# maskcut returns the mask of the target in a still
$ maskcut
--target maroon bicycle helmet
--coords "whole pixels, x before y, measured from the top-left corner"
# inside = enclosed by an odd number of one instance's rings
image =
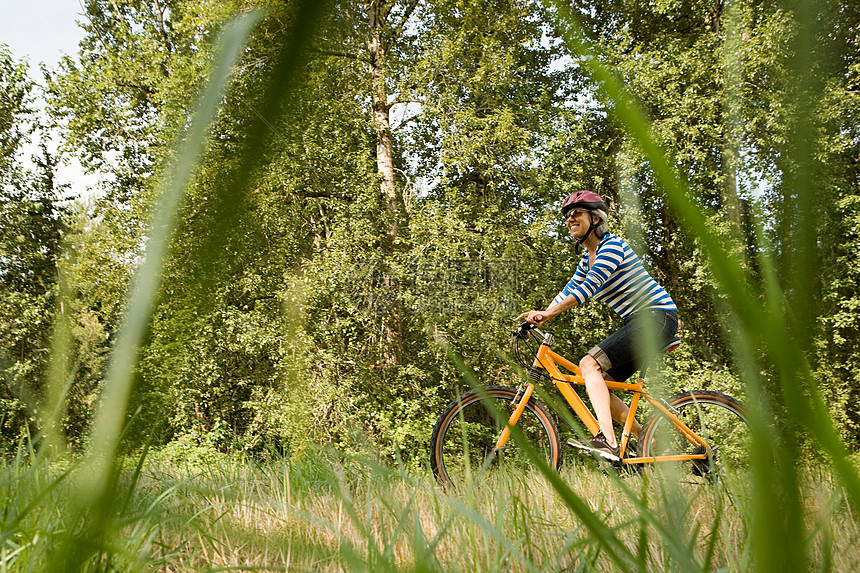
[[[575,208],[583,208],[591,211],[600,209],[605,212],[609,211],[608,207],[604,200],[596,193],[586,190],[582,190],[570,194],[565,200],[561,209],[562,215],[566,218],[568,212]],[[574,238],[577,244],[576,251],[579,252],[579,246],[583,244],[593,231],[599,239],[604,235],[595,230],[594,214],[589,216],[589,226],[588,230],[582,238]]]
[[[591,210],[598,209],[608,212],[609,208],[603,199],[596,193],[586,190],[581,190],[570,194],[563,203],[561,210],[563,217],[573,208],[583,208]]]

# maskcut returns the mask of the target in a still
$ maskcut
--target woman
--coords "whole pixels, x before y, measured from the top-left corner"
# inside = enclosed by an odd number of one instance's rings
[[[573,277],[545,310],[532,310],[522,313],[518,318],[540,326],[564,311],[585,303],[590,297],[605,302],[623,319],[623,325],[589,351],[578,363],[601,430],[590,442],[590,447],[605,458],[616,461],[620,459],[618,445],[612,424],[613,419],[623,424],[629,409],[621,399],[609,392],[605,379],[625,381],[641,366],[643,355],[640,341],[642,335],[657,336],[661,349],[677,334],[677,307],[666,291],[651,277],[627,242],[607,231],[608,207],[598,194],[588,191],[579,191],[567,196],[561,210],[569,231],[579,245],[585,245],[586,249]],[[642,426],[635,420],[631,431],[637,439]]]

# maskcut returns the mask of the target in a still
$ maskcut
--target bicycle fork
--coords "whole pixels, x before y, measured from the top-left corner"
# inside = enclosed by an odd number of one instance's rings
[[[535,386],[530,382],[520,385],[514,398],[510,404],[515,408],[506,425],[498,439],[494,449],[495,453],[503,449],[510,437],[511,433],[511,428],[516,425],[531,397]]]

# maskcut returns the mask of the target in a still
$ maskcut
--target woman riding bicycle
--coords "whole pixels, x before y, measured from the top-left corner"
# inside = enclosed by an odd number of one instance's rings
[[[674,338],[677,331],[677,307],[665,289],[651,277],[627,242],[607,231],[608,207],[600,196],[590,191],[579,191],[569,195],[563,203],[561,211],[569,231],[579,245],[585,245],[586,249],[573,277],[545,310],[529,310],[518,316],[539,327],[563,311],[584,304],[589,297],[606,302],[623,320],[623,325],[594,347],[580,361],[581,374],[586,383],[586,390],[601,429],[590,443],[590,447],[609,459],[619,460],[619,448],[612,425],[613,419],[623,424],[629,409],[621,399],[609,392],[605,380],[626,381],[641,365],[644,357],[643,336],[657,336],[655,347],[661,348]],[[641,426],[635,421],[631,433],[638,438]]]

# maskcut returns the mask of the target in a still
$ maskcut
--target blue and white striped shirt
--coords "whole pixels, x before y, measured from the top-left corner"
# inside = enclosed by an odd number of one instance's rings
[[[589,297],[606,302],[621,318],[627,318],[639,310],[650,309],[677,310],[675,303],[663,287],[651,277],[627,242],[615,235],[607,233],[599,244],[593,266],[589,269],[589,253],[587,249],[574,275],[561,292],[555,297],[554,302],[559,303],[569,296],[574,296],[581,306]]]

